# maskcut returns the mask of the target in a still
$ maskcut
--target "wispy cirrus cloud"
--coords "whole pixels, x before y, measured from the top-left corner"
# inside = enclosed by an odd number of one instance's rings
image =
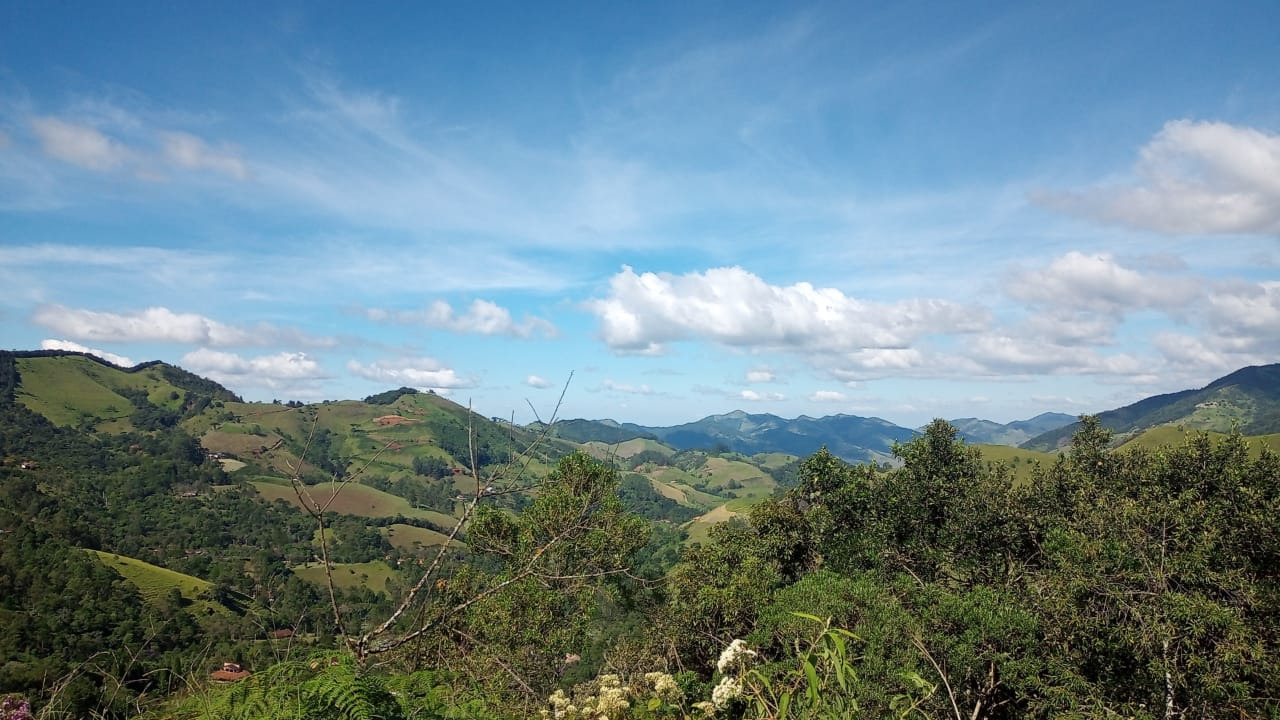
[[[130,169],[139,177],[151,180],[164,180],[166,173],[176,170],[212,172],[239,181],[249,178],[248,166],[237,150],[227,145],[217,148],[212,147],[202,138],[189,132],[145,126],[134,118],[130,118],[131,133],[127,140],[114,136],[89,121],[47,115],[30,117],[29,124],[44,154],[60,161],[99,173]],[[127,114],[115,109],[114,115]]]
[[[31,117],[30,125],[40,142],[42,150],[51,157],[86,169],[103,172],[116,169],[134,161],[136,154],[123,144],[93,127],[68,121],[52,116]]]

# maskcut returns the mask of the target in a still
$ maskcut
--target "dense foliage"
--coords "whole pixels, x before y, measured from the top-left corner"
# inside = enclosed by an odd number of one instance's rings
[[[502,427],[453,410],[432,427],[432,448],[364,474],[355,471],[342,433],[322,427],[281,439],[320,473],[392,492],[411,503],[415,517],[362,517],[268,502],[242,477],[233,477],[181,428],[212,404],[232,401],[215,386],[175,375],[176,395],[160,406],[146,392],[121,392],[134,406],[127,430],[97,434],[90,425],[56,426],[14,400],[22,379],[12,356],[0,353],[0,697],[13,692],[40,717],[321,718],[497,717],[618,718],[724,717],[1141,718],[1277,717],[1280,700],[1280,459],[1235,434],[1217,443],[1205,435],[1162,449],[1113,450],[1107,429],[1087,418],[1055,462],[1020,477],[958,440],[955,428],[940,420],[895,450],[897,465],[850,465],[825,450],[769,471],[779,490],[741,517],[715,526],[705,542],[684,545],[680,525],[694,514],[633,469],[656,463],[692,479],[711,453],[646,451],[615,464],[574,452],[535,477],[506,475],[513,448]],[[124,577],[89,551],[98,549],[187,574],[198,590],[157,589]],[[442,538],[458,530],[447,549],[410,550],[388,538],[411,528]],[[209,671],[231,658],[254,670],[249,679],[227,686],[209,684]],[[405,393],[375,395],[389,405]]]

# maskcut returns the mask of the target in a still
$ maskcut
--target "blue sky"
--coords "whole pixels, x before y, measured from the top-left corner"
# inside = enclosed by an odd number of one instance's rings
[[[1201,385],[1241,366],[1280,361],[1280,42],[1274,42],[1280,4],[1258,3],[573,3],[72,3],[0,2],[0,347],[89,349],[124,364],[160,358],[216,379],[250,399],[346,399],[404,385],[435,389],[486,414],[531,421],[530,404],[545,416],[573,372],[561,415],[668,425],[735,409],[791,416],[856,413],[916,426],[935,416],[1021,420],[1043,411],[1098,412],[1153,394]]]

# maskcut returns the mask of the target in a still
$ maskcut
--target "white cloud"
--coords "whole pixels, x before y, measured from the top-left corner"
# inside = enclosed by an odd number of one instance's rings
[[[136,362],[130,358],[98,349],[85,346],[71,341],[55,339],[43,339],[40,348],[48,350],[62,350],[86,353],[94,355],[115,365],[126,368],[134,366]]]
[[[169,163],[180,168],[191,170],[210,170],[241,181],[247,179],[249,175],[245,162],[227,147],[216,151],[209,148],[202,138],[183,132],[170,131],[159,133],[163,156]]]
[[[353,360],[347,363],[348,370],[357,376],[374,381],[413,387],[420,389],[443,390],[472,387],[474,382],[458,375],[456,371],[443,365],[433,358],[427,357],[411,357],[391,360],[381,360],[365,365]]]
[[[1172,234],[1280,234],[1280,135],[1219,122],[1176,120],[1169,122],[1140,152],[1134,171],[1136,182],[1128,186],[1092,188],[1073,192],[1044,192],[1034,198],[1044,205],[1101,222]]]
[[[29,121],[45,155],[77,166],[100,172],[131,169],[137,177],[149,180],[165,180],[167,171],[174,170],[213,172],[240,181],[250,178],[248,166],[236,151],[227,146],[214,149],[203,139],[188,132],[155,128],[125,111],[109,106],[97,108],[100,117],[94,123],[115,126],[127,139],[122,139],[108,135],[95,125],[51,116],[32,116]]]
[[[36,309],[31,318],[35,323],[76,339],[100,342],[176,342],[218,347],[267,345],[284,342],[290,342],[319,347],[330,347],[337,343],[333,338],[313,337],[296,330],[263,323],[247,328],[228,325],[195,313],[177,313],[165,307],[153,307],[132,313],[112,313],[70,308],[59,305],[44,305]]]
[[[844,402],[848,400],[848,396],[842,392],[825,390],[821,390],[811,393],[807,398],[813,402]]]
[[[1072,251],[1055,259],[1043,270],[1028,271],[1016,268],[1010,271],[1005,283],[1005,290],[1009,296],[1036,306],[1052,308],[1056,310],[1080,310],[1118,315],[1131,310],[1149,308],[1170,311],[1183,307],[1197,298],[1200,292],[1199,283],[1194,278],[1140,272],[1124,267],[1109,253],[1089,254]]]
[[[1055,345],[1104,345],[1113,343],[1117,320],[1111,316],[1069,311],[1047,310],[1028,316],[1022,326],[1026,334],[1042,338]]]
[[[785,400],[785,395],[775,392],[759,392],[754,390],[746,389],[739,392],[739,398],[743,400],[752,402],[771,401],[780,401]]]
[[[1163,331],[1154,338],[1154,345],[1171,365],[1202,377],[1207,373],[1235,369],[1242,366],[1274,362],[1280,351],[1280,281],[1250,283],[1236,281],[1220,283],[1208,292],[1208,308],[1204,332],[1198,336]]]
[[[536,334],[549,338],[555,337],[558,333],[554,325],[547,320],[526,315],[519,323],[514,320],[509,310],[490,301],[474,300],[463,315],[457,315],[451,305],[443,301],[435,301],[425,309],[409,311],[396,311],[374,308],[363,310],[364,315],[374,322],[419,325],[467,334],[494,335],[528,338]]]
[[[773,382],[776,378],[775,374],[769,367],[758,367],[747,371],[745,375],[746,382],[751,383],[766,383]]]
[[[1179,333],[1166,332],[1157,334],[1153,343],[1169,364],[1185,370],[1199,371],[1236,369],[1238,359],[1206,344],[1203,339]]]
[[[655,393],[652,387],[647,384],[636,385],[622,382],[618,382],[611,379],[605,379],[602,383],[602,388],[607,391],[625,394],[650,395]]]
[[[127,147],[92,127],[69,122],[53,117],[31,117],[30,124],[40,141],[43,151],[51,157],[88,169],[98,171],[107,171],[115,169],[132,160],[135,156]]]
[[[610,280],[610,297],[589,302],[586,306],[599,317],[601,335],[610,348],[622,353],[661,354],[666,343],[683,340],[706,340],[744,349],[775,349],[819,353],[848,352],[866,348],[904,348],[924,335],[976,331],[985,323],[985,313],[944,300],[914,299],[891,303],[874,303],[853,298],[834,288],[816,288],[806,282],[784,287],[769,285],[757,276],[739,267],[726,267],[682,275],[648,273],[638,274],[627,266]]]
[[[529,375],[524,383],[531,387],[539,389],[545,389],[552,386],[552,383],[548,380],[537,375]]]
[[[1253,284],[1241,283],[1226,284],[1216,287],[1209,293],[1210,313],[1210,326],[1215,333],[1220,335],[1274,340],[1280,338],[1280,282],[1273,281]]]
[[[294,384],[328,377],[321,366],[303,353],[282,352],[275,354],[246,358],[236,354],[200,348],[183,356],[181,363],[183,367],[199,374],[207,376],[221,383],[234,386],[246,385],[279,388]]]
[[[1126,353],[1103,355],[1088,347],[1056,345],[1034,337],[991,333],[973,339],[969,345],[968,358],[995,374],[1079,374],[1124,375],[1144,373],[1150,369],[1149,364],[1137,357]]]

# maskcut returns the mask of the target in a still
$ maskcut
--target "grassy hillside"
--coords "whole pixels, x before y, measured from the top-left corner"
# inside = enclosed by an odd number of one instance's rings
[[[371,518],[388,518],[400,516],[427,520],[443,528],[451,527],[455,521],[454,517],[438,512],[414,507],[404,498],[354,482],[345,484],[333,482],[306,486],[307,490],[316,501],[333,512]],[[266,501],[283,500],[298,507],[303,506],[290,484],[261,479],[250,482]]]
[[[594,457],[601,459],[616,458],[629,459],[642,452],[650,451],[670,456],[676,453],[674,449],[652,439],[646,438],[634,438],[618,443],[608,443],[600,441],[590,441],[583,443],[582,448]]]
[[[349,589],[362,586],[374,591],[390,594],[389,584],[397,575],[396,571],[382,561],[359,563],[334,563],[332,571],[334,585],[344,589]],[[308,582],[320,586],[327,585],[323,563],[307,563],[291,568],[295,575]]]
[[[184,415],[199,415],[206,407],[234,399],[234,395],[212,382],[163,363],[148,363],[125,370],[82,354],[55,352],[16,353],[15,362],[21,381],[15,395],[18,401],[60,426],[75,426],[103,432],[122,432],[134,429],[140,408],[166,415],[165,423],[175,422]],[[155,429],[148,424],[142,429]]]
[[[171,591],[176,588],[180,593],[191,615],[197,618],[213,616],[232,616],[232,612],[220,603],[213,601],[209,593],[212,587],[210,582],[132,558],[94,550],[88,550],[104,565],[118,573],[127,581],[137,587],[143,598],[154,606],[160,606]]]
[[[430,529],[397,523],[382,529],[382,533],[391,545],[402,551],[413,552],[418,552],[427,548],[443,545],[447,539],[447,535]],[[451,546],[458,547],[466,547],[455,539]]]
[[[1097,418],[1104,427],[1115,432],[1119,441],[1162,425],[1181,425],[1192,429],[1226,432],[1237,426],[1246,434],[1259,435],[1280,432],[1280,364],[1242,368],[1201,388],[1150,397],[1133,404],[1097,414]],[[1074,423],[1041,435],[1025,443],[1024,447],[1042,450],[1051,450],[1065,445],[1080,424]]]
[[[1023,449],[999,444],[974,445],[981,452],[984,460],[995,463],[1004,463],[1012,470],[1015,482],[1029,483],[1037,465],[1047,467],[1057,460],[1057,453]]]
[[[1216,444],[1226,438],[1228,434],[1211,431],[1202,431],[1177,425],[1164,425],[1145,431],[1126,440],[1120,448],[1140,448],[1151,450],[1163,446],[1177,446],[1183,444],[1196,435],[1203,432]],[[1250,450],[1250,457],[1257,459],[1264,447],[1274,453],[1280,453],[1280,433],[1274,434],[1243,437]]]

